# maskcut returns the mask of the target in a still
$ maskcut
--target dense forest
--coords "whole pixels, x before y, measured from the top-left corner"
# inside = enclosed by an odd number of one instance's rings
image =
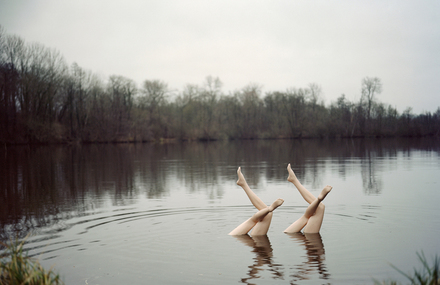
[[[170,90],[165,82],[158,80],[145,80],[140,87],[132,80],[116,74],[104,79],[74,63],[69,66],[59,52],[37,43],[28,44],[19,36],[7,34],[0,25],[0,142],[5,143],[85,142],[135,142],[169,140],[265,139],[288,138],[361,137],[418,136],[440,136],[440,106],[435,113],[428,112],[416,115],[408,108],[401,114],[390,105],[380,102],[377,97],[382,92],[382,81],[376,77],[364,77],[360,83],[360,98],[358,102],[349,101],[343,94],[328,106],[323,103],[321,87],[314,82],[303,88],[293,88],[283,91],[272,91],[262,94],[262,88],[256,84],[249,84],[241,89],[226,93],[222,89],[222,84],[219,78],[208,76],[201,85],[188,84],[180,91]]]

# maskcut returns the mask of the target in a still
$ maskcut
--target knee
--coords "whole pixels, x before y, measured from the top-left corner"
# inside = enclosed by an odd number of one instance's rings
[[[269,213],[262,217],[259,217],[257,221],[258,222],[264,222],[262,221],[269,222],[270,224],[273,214],[273,212],[269,212]]]

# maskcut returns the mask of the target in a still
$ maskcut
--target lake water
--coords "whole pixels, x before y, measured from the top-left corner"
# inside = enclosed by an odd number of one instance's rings
[[[372,284],[374,280],[405,280],[391,265],[407,272],[420,265],[416,253],[423,251],[429,261],[440,252],[440,141],[436,139],[349,139],[345,140],[289,140],[271,141],[195,142],[168,144],[114,144],[71,146],[7,146],[0,151],[0,240],[5,241],[16,236],[22,238],[29,234],[25,248],[47,268],[53,266],[67,284]],[[316,196],[327,183],[334,188],[325,201],[326,213],[320,234],[310,235],[299,234],[289,235],[283,233],[284,229],[302,215],[307,205],[293,185],[286,181],[289,162],[303,185]],[[235,227],[256,212],[242,189],[235,184],[237,166],[241,166],[250,188],[268,205],[277,198],[283,198],[286,202],[274,212],[271,228],[265,237],[234,237],[227,234]]]

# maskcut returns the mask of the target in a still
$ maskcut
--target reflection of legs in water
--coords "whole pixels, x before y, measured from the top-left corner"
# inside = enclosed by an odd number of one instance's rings
[[[289,236],[300,244],[304,246],[307,253],[307,260],[297,267],[297,272],[291,276],[295,278],[294,282],[301,280],[310,279],[309,275],[312,273],[313,269],[317,270],[319,274],[321,279],[329,279],[330,275],[327,271],[325,263],[325,254],[324,247],[320,233],[309,234],[297,233],[290,233]]]
[[[272,212],[284,202],[282,199],[278,199],[272,203],[272,205],[261,210],[256,213],[250,218],[241,224],[228,234],[231,235],[245,235],[260,222],[264,220],[264,219],[268,214]],[[254,233],[254,231],[253,230],[253,235],[255,236],[259,235]],[[266,232],[261,234],[260,235],[264,235],[268,232],[266,231]]]
[[[253,251],[256,255],[255,259],[253,257],[254,263],[249,266],[249,270],[247,274],[249,277],[240,279],[242,283],[251,284],[249,283],[251,279],[256,279],[260,278],[259,272],[265,269],[264,266],[267,265],[272,273],[274,279],[278,279],[283,277],[283,273],[279,269],[280,265],[276,265],[272,264],[273,250],[271,244],[267,235],[257,236],[250,237],[249,235],[240,235],[235,237],[248,246],[253,248],[252,253]]]
[[[291,168],[290,163],[287,168],[289,175],[287,180],[295,185],[298,190],[306,202],[310,204],[303,216],[300,218],[285,230],[286,233],[300,232],[305,226],[304,232],[311,233],[318,233],[321,227],[324,215],[325,206],[321,202],[331,190],[333,188],[330,186],[326,186],[318,197],[319,198],[315,198],[313,194],[308,191],[299,181]]]

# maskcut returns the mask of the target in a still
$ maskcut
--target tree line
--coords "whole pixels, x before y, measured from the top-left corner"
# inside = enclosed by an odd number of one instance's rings
[[[202,84],[188,84],[180,91],[172,91],[162,80],[145,80],[140,87],[131,79],[118,75],[112,75],[104,79],[74,63],[69,66],[59,52],[37,43],[28,44],[19,36],[7,34],[0,25],[0,141],[5,143],[66,142],[137,142],[173,139],[182,140],[255,139],[348,137],[429,136],[438,136],[440,132],[440,107],[433,113],[413,114],[409,107],[402,114],[389,104],[381,103],[377,97],[382,91],[382,81],[376,77],[364,77],[361,82],[361,95],[359,101],[350,101],[343,94],[328,106],[323,103],[321,87],[313,82],[304,88],[291,88],[284,91],[270,91],[263,94],[261,86],[257,84],[249,84],[241,89],[226,93],[222,89],[222,83],[218,77],[207,76]]]

